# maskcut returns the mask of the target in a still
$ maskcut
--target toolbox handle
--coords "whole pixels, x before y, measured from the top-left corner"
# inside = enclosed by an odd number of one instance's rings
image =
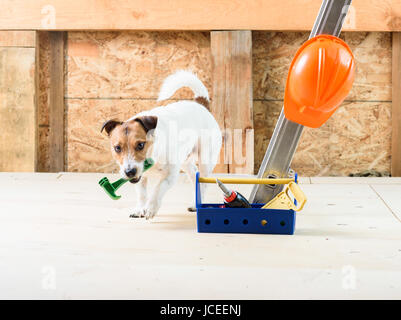
[[[222,183],[231,184],[262,184],[266,185],[271,184],[288,184],[291,182],[296,182],[295,178],[275,178],[277,179],[269,178],[264,178],[266,179],[260,178],[223,178],[215,177],[217,178],[211,177],[199,177],[199,183],[211,183],[215,184],[216,182],[216,178],[220,180]]]
[[[286,209],[292,209],[296,211],[301,211],[306,201],[305,195],[299,187],[297,183],[298,181],[298,176],[296,173],[294,178],[279,178],[275,179],[271,178],[218,178],[222,183],[231,184],[262,184],[266,185],[273,184],[289,184],[287,191],[290,189],[294,196],[294,203],[286,205],[292,207]],[[200,208],[202,203],[201,196],[200,183],[216,183],[216,177],[200,177],[200,173],[198,171],[196,174],[196,191],[195,195],[196,199],[196,207]],[[286,198],[290,199],[287,192]],[[263,207],[266,208],[266,205]]]

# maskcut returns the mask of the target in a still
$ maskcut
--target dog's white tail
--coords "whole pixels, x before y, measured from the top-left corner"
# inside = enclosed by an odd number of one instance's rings
[[[194,93],[194,99],[197,100],[197,98],[204,98],[209,103],[209,97],[207,89],[197,76],[189,71],[181,70],[167,77],[164,81],[161,87],[159,94],[158,101],[161,101],[169,98],[179,89],[183,87],[189,87]]]

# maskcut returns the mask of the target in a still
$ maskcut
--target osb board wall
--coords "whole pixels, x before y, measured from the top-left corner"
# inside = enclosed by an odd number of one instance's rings
[[[107,138],[98,132],[103,120],[113,118],[125,119],[139,111],[154,107],[162,80],[177,69],[187,68],[196,72],[208,88],[211,96],[211,79],[210,38],[208,32],[69,32],[68,37],[66,63],[66,143],[67,154],[66,163],[69,171],[98,171],[111,172],[117,169],[111,158]],[[391,39],[389,33],[343,33],[342,37],[353,49],[357,63],[357,74],[353,90],[344,104],[325,125],[318,129],[305,129],[293,162],[293,168],[303,175],[347,175],[370,169],[387,173],[390,168],[391,104]],[[308,33],[292,32],[253,32],[253,64],[255,151],[255,168],[257,172],[266,149],[282,106],[286,77],[291,60],[297,49],[308,38]],[[40,116],[41,159],[42,169],[46,171],[46,134],[47,130],[46,107],[42,106]],[[181,90],[174,98],[192,98],[190,90]],[[41,94],[41,102],[47,101],[46,93]],[[46,76],[40,81],[45,89]]]
[[[35,61],[36,57],[35,42],[35,36],[34,32],[16,32],[0,31],[0,126],[1,130],[0,135],[0,171],[34,171],[36,164],[36,118],[35,95]]]

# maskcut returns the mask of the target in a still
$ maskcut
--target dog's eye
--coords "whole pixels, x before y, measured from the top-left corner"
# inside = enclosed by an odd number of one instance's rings
[[[136,149],[137,150],[142,150],[144,148],[145,144],[145,142],[141,142],[137,144]]]
[[[120,153],[121,151],[121,147],[118,145],[114,147],[114,149],[116,153]]]

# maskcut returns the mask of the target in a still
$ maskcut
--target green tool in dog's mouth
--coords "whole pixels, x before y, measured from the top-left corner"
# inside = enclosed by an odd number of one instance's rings
[[[122,197],[115,194],[116,190],[121,187],[121,186],[127,182],[133,180],[131,179],[124,179],[122,178],[113,183],[110,183],[110,182],[106,176],[99,181],[99,185],[103,188],[110,197],[111,199],[116,200],[120,199]],[[152,158],[146,158],[144,162],[144,172],[149,169],[154,165],[154,162]],[[140,178],[139,178],[135,180],[137,181],[133,181],[133,183],[139,182]]]

